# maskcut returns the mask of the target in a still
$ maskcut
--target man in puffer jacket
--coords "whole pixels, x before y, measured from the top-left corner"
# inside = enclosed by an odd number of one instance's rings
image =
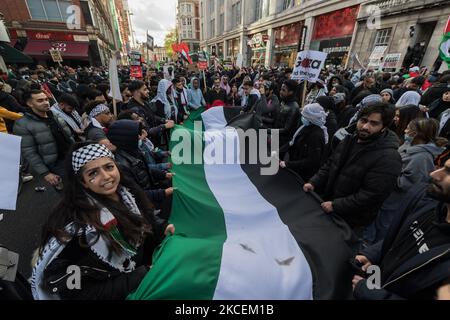
[[[14,134],[22,137],[21,145],[22,155],[28,162],[32,171],[41,176],[43,176],[48,183],[54,186],[59,184],[63,175],[63,164],[65,156],[74,140],[68,127],[63,119],[53,114],[50,110],[50,106],[48,98],[44,92],[40,90],[32,90],[24,93],[23,98],[30,110],[24,114],[24,117],[16,121],[13,130]]]

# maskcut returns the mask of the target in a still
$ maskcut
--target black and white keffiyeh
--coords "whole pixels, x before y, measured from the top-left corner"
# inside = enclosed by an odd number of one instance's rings
[[[76,150],[72,153],[72,166],[75,173],[77,174],[84,165],[89,162],[103,157],[108,157],[114,159],[114,155],[112,153],[105,145],[97,144],[91,144]]]
[[[136,253],[122,246],[124,250],[119,254],[111,251],[109,241],[104,236],[99,234],[96,228],[88,224],[84,230],[87,243],[92,244],[88,247],[99,259],[111,267],[123,273],[128,273],[135,270],[136,264],[132,259]],[[33,268],[31,280],[31,287],[33,296],[35,300],[61,300],[59,294],[49,292],[44,283],[44,272],[47,267],[64,249],[69,241],[62,243],[53,236],[44,247]],[[136,215],[142,215],[133,196],[128,189],[120,185],[118,188],[118,192],[123,202],[130,212]],[[103,226],[107,227],[115,221],[115,218],[108,208],[104,207],[93,198],[87,194],[88,200],[99,207],[100,211],[100,220]],[[83,235],[83,230],[79,228],[77,233],[74,221],[65,226],[65,231],[71,238]],[[116,239],[113,234],[114,241]]]
[[[110,111],[109,107],[104,104],[99,104],[94,109],[93,108],[89,114],[89,119],[93,119],[94,118],[100,114],[105,112]]]

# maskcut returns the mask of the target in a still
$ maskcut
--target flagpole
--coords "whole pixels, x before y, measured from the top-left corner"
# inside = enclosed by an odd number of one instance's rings
[[[207,91],[206,77],[205,74],[205,70],[202,70],[203,77],[204,83],[204,85],[205,95]]]
[[[302,96],[302,100],[301,109],[305,108],[304,107],[306,96],[307,88],[307,84],[308,82],[305,78],[304,83],[304,84]]]

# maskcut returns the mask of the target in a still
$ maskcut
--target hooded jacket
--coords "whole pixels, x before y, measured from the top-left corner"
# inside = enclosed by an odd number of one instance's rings
[[[430,173],[435,169],[434,162],[435,158],[444,151],[444,148],[439,147],[432,143],[426,144],[412,145],[403,145],[399,150],[402,161],[402,170],[397,182],[397,188],[405,191],[412,187],[417,182],[427,181]]]
[[[372,222],[383,202],[390,194],[394,188],[401,171],[401,159],[397,150],[399,142],[395,134],[391,130],[386,130],[373,141],[359,147],[357,152],[352,152],[357,142],[358,138],[356,134],[345,137],[328,160],[312,178],[310,182],[315,187],[315,191],[322,195],[325,201],[332,201],[335,214],[339,215],[352,227],[361,227],[366,226]]]
[[[206,103],[201,90],[200,88],[194,89],[193,83],[195,79],[199,81],[199,79],[195,77],[194,76],[191,80],[190,85],[190,89],[188,89],[188,107],[195,110],[202,106],[206,106]]]
[[[117,120],[109,128],[107,136],[111,143],[113,143],[117,148],[115,155],[115,159],[121,170],[136,182],[146,193],[150,200],[159,202],[165,199],[165,193],[163,189],[158,189],[157,181],[164,180],[165,178],[165,174],[158,170],[149,170],[141,153],[138,146],[138,134],[139,124],[137,121],[129,120]]]

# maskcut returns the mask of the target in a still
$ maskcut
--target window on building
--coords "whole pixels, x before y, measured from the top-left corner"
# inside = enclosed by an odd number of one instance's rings
[[[29,9],[32,20],[42,20],[60,22],[66,22],[70,14],[67,14],[67,8],[72,5],[72,1],[68,0],[27,0],[27,4]]]
[[[186,18],[186,25],[191,26],[192,24],[192,18]]]
[[[377,30],[377,31],[375,39],[374,47],[377,46],[381,46],[388,45],[390,41],[391,36],[392,28],[389,28],[385,29]]]
[[[263,15],[263,0],[256,0],[255,8],[256,12],[255,21],[257,21],[261,19]]]
[[[232,5],[232,26],[235,27],[241,24],[241,1],[239,1]]]
[[[189,29],[187,33],[187,37],[188,39],[192,39],[193,38],[193,34],[192,29]]]
[[[215,19],[211,19],[213,20],[210,20],[210,36],[211,38],[214,37],[216,33],[215,32]]]
[[[190,4],[186,4],[185,7],[186,12],[185,10],[186,13],[191,13],[192,11],[192,5]]]
[[[222,34],[224,31],[224,13],[221,13],[219,17],[219,34]]]
[[[283,0],[283,5],[282,10],[286,10],[292,7],[296,6],[301,5],[302,1],[303,0]]]

